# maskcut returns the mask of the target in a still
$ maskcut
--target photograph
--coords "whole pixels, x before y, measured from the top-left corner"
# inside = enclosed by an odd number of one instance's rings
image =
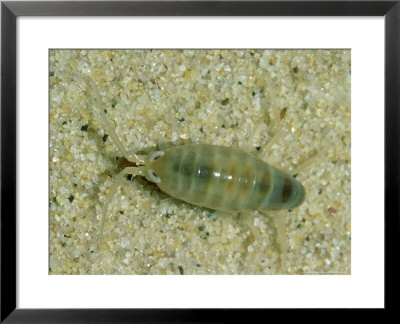
[[[1,7],[1,155],[2,159],[1,192],[1,322],[138,323],[142,322],[233,323],[243,316],[293,309],[382,309],[390,311],[398,305],[390,298],[398,276],[390,264],[391,248],[398,246],[399,183],[400,1],[368,1],[231,1],[18,1],[3,1]]]
[[[49,275],[222,275],[351,275],[351,49],[189,49],[49,49]]]

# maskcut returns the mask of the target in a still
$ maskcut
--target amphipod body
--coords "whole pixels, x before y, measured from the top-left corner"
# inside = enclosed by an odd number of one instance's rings
[[[254,210],[263,211],[295,208],[304,201],[305,193],[304,187],[293,177],[242,151],[224,146],[201,144],[196,144],[173,147],[163,151],[158,151],[148,156],[143,156],[135,154],[129,155],[124,148],[120,140],[108,121],[96,87],[90,78],[86,78],[94,91],[95,97],[105,129],[129,164],[118,175],[110,188],[105,201],[101,221],[98,245],[101,246],[106,215],[108,207],[119,186],[123,182],[124,176],[128,174],[144,176],[149,180],[157,184],[160,189],[171,196],[192,204],[216,210],[228,212],[239,212],[247,210]]]
[[[217,210],[229,212],[240,212],[246,210],[257,210],[262,211],[294,208],[298,206],[304,201],[305,193],[304,187],[293,177],[242,151],[222,146],[202,144],[194,144],[176,147],[153,153],[146,163],[147,173],[144,174],[148,180],[155,182],[160,189],[171,196],[192,204]]]

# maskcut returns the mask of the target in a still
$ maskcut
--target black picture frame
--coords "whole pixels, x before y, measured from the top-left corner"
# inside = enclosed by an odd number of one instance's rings
[[[120,2],[104,1],[100,2],[20,1],[16,2],[6,1],[1,3],[1,318],[1,322],[10,323],[54,323],[119,322],[177,322],[181,323],[216,322],[235,322],[239,320],[238,312],[263,312],[267,310],[229,310],[217,309],[212,311],[181,309],[168,310],[164,309],[21,309],[16,307],[17,294],[16,277],[16,152],[17,135],[16,114],[16,48],[17,40],[16,19],[20,16],[384,16],[385,22],[385,310],[395,309],[395,289],[399,282],[396,267],[391,265],[393,258],[397,259],[399,242],[399,178],[399,165],[400,147],[399,142],[400,112],[400,0],[395,1],[136,1]],[[246,314],[250,316],[266,316],[261,314]]]

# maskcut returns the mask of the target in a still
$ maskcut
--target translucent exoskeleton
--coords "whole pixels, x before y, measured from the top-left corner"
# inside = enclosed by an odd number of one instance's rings
[[[112,185],[106,198],[101,220],[98,243],[100,249],[102,243],[104,227],[108,207],[119,187],[127,174],[144,176],[148,180],[155,183],[162,191],[173,197],[191,204],[224,212],[235,213],[253,210],[264,212],[276,210],[292,209],[302,204],[305,198],[305,190],[301,183],[292,176],[239,149],[223,146],[204,144],[193,144],[173,147],[147,155],[128,154],[117,135],[107,120],[97,89],[93,82],[88,78],[97,100],[92,103],[98,106],[104,128],[129,164],[119,173]],[[278,237],[283,232],[282,225],[277,220]],[[284,242],[280,240],[281,250]]]
[[[296,179],[241,150],[222,146],[202,144],[193,144],[169,148],[164,151],[155,152],[145,161],[146,165],[143,172],[147,179],[156,183],[160,189],[171,196],[192,204],[220,211],[231,212],[242,212],[248,210],[255,210],[264,211],[294,208],[300,205],[304,199],[304,188]]]

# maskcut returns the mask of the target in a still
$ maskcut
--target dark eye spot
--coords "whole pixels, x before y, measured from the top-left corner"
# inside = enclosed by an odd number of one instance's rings
[[[160,183],[161,181],[161,180],[154,171],[150,170],[148,170],[148,180],[149,180],[155,183]]]
[[[153,154],[150,158],[150,161],[154,161],[158,159],[165,154],[164,153],[163,151],[159,151],[154,153]]]

